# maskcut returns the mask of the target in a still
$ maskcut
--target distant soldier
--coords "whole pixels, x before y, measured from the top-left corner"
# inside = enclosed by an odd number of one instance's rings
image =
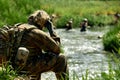
[[[120,18],[120,12],[119,14],[118,12],[114,14],[115,18],[115,24],[118,23],[118,22]]]
[[[66,26],[66,30],[68,30],[72,29],[73,25],[73,19],[72,18],[66,23],[65,28]]]
[[[56,17],[55,13],[54,15],[53,13],[51,16],[51,21],[53,22]]]
[[[81,30],[79,31],[83,32],[87,30],[86,29],[88,25],[88,19],[87,21],[86,17],[80,25]]]
[[[53,24],[54,25],[55,25],[57,17],[57,15],[56,14],[52,14],[51,17],[51,21]],[[56,26],[53,26],[54,29],[56,29]]]

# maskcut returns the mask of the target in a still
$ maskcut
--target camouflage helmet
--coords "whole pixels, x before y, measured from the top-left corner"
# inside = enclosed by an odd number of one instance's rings
[[[48,13],[43,10],[38,10],[36,11],[32,14],[29,16],[28,21],[29,22],[34,23],[40,26],[40,30],[41,29],[45,26],[45,22],[46,24],[47,20],[50,20],[50,16],[47,14]]]
[[[73,19],[72,18],[68,21],[71,25],[73,23]]]

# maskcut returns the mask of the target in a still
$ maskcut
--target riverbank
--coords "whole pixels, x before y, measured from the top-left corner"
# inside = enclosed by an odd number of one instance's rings
[[[108,32],[103,36],[103,42],[104,48],[106,51],[110,51],[111,53],[115,53],[117,57],[120,56],[119,51],[120,51],[119,47],[120,49],[120,23],[110,28]]]

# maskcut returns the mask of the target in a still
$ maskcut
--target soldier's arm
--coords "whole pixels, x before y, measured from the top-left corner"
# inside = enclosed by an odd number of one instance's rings
[[[52,52],[56,54],[59,54],[60,52],[60,48],[59,44],[56,43],[55,40],[51,39],[53,38],[49,36],[49,35],[42,31],[38,29],[35,29],[31,31],[33,32],[29,34],[33,37],[33,39],[36,41],[38,41],[38,44],[36,44],[39,48],[45,50],[43,51],[48,51]]]
[[[56,33],[54,31],[52,22],[49,20],[48,19],[45,25],[45,26],[48,30],[51,37],[57,37]]]
[[[53,28],[53,25],[51,21],[49,20],[48,20],[45,25],[45,28],[46,26],[49,31],[50,36],[59,44],[60,44],[60,38],[58,37],[57,36]]]

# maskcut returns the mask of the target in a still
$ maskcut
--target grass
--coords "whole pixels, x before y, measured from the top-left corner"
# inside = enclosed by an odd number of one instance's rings
[[[39,9],[40,9],[40,4],[39,6],[34,4],[39,4],[39,0],[34,1],[24,0],[19,1],[17,0],[0,0],[0,5],[1,3],[0,8],[1,6],[0,11],[0,25],[9,24],[11,25],[16,23],[23,22],[27,22],[27,18],[29,14],[33,12],[34,10]]]
[[[117,24],[117,25],[111,28],[109,32],[106,33],[103,37],[103,41],[104,49],[108,51],[112,51],[110,52],[114,51],[118,53],[117,51],[120,51],[118,50],[120,46],[120,24]]]
[[[16,72],[13,70],[11,65],[7,64],[6,66],[4,65],[2,65],[0,72],[0,80],[14,80],[14,78],[18,76]]]
[[[57,21],[55,25],[59,28],[64,28],[65,22],[71,18],[73,18],[74,21],[73,26],[74,28],[79,27],[79,23],[81,22],[83,18],[88,18],[90,26],[100,25],[104,25],[109,24],[114,20],[113,14],[117,13],[115,12],[120,12],[120,6],[119,8],[120,2],[120,1],[89,1],[71,0],[65,1],[67,0],[38,0],[34,1],[24,0],[0,0],[0,26],[3,27],[1,26],[5,24],[9,24],[11,25],[17,23],[26,23],[27,21],[28,16],[34,11],[40,9],[42,9],[48,12],[50,15],[55,14],[58,16]]]

